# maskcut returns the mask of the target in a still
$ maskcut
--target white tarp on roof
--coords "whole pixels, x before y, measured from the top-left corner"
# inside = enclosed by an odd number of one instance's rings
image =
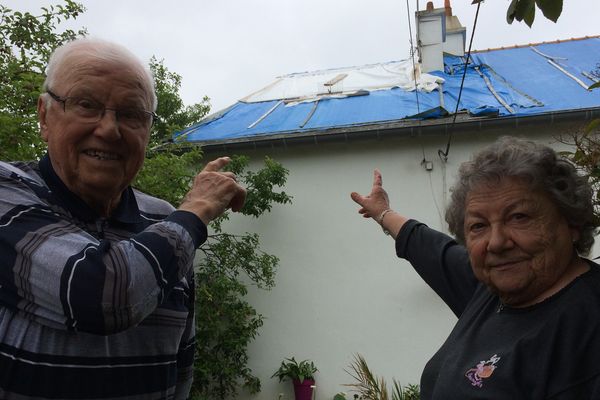
[[[350,67],[302,73],[296,73],[280,77],[270,85],[241,100],[245,102],[258,102],[275,100],[302,101],[310,101],[325,97],[339,97],[366,90],[367,91],[389,89],[397,87],[409,91],[415,90],[415,78],[413,72],[413,64],[411,60],[402,60],[355,67]],[[429,92],[436,89],[443,79],[429,74],[421,73],[417,63],[417,85],[419,89]]]

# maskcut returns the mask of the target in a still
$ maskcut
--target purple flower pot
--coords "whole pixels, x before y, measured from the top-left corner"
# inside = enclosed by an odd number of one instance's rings
[[[313,389],[312,387],[315,383],[315,381],[310,379],[304,379],[302,383],[298,380],[293,380],[294,390],[295,396],[295,400],[312,400],[312,393]]]

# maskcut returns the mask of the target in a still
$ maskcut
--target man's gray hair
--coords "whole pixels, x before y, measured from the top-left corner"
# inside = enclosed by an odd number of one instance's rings
[[[531,190],[538,190],[546,193],[556,205],[569,226],[580,231],[580,238],[573,244],[580,255],[587,255],[594,242],[594,236],[599,225],[594,213],[592,198],[593,192],[587,177],[580,174],[572,163],[558,155],[552,148],[535,142],[513,137],[502,137],[494,143],[475,154],[472,160],[461,164],[457,181],[451,190],[451,201],[447,209],[445,218],[450,230],[460,243],[465,243],[464,221],[467,195],[479,184],[496,183],[505,178],[517,178],[531,186]]]
[[[55,49],[50,58],[46,70],[46,78],[43,85],[43,91],[51,90],[60,78],[60,74],[64,72],[64,68],[69,68],[73,66],[65,65],[74,53],[78,56],[97,59],[102,61],[123,63],[129,65],[138,71],[140,83],[144,86],[144,90],[148,92],[150,103],[151,111],[155,111],[157,106],[157,101],[152,73],[147,65],[141,62],[139,58],[126,48],[118,44],[100,39],[94,38],[80,38],[64,44]]]

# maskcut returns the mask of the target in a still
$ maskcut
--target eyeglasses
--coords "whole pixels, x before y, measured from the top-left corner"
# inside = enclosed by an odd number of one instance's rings
[[[116,119],[120,125],[130,129],[135,129],[150,128],[158,118],[156,113],[133,107],[117,109],[105,107],[105,105],[91,98],[79,97],[60,97],[49,90],[45,90],[54,100],[63,104],[63,112],[72,114],[84,122],[94,123],[101,120],[105,114],[106,110],[112,110],[115,114]]]

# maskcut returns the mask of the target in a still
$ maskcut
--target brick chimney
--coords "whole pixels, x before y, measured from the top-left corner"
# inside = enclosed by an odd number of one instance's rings
[[[444,5],[445,10],[445,14],[447,17],[452,16],[452,9],[450,4],[450,0],[445,0]]]
[[[466,39],[466,28],[463,27],[457,17],[453,15],[450,0],[444,0],[444,8],[434,8],[433,2],[428,2],[425,11],[416,11],[417,33],[417,41],[419,60],[422,72],[427,72],[444,69],[443,57],[444,53],[460,56],[464,55]]]

